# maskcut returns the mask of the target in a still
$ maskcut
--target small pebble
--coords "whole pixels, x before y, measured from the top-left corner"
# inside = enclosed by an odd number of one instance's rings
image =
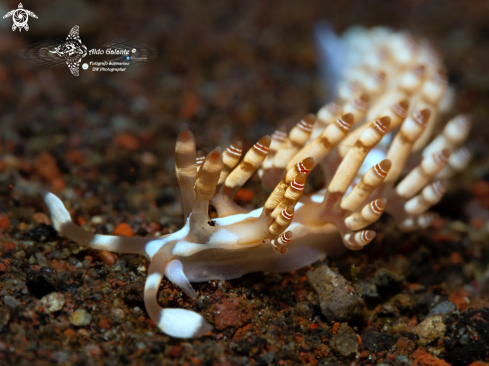
[[[145,275],[147,271],[147,267],[143,265],[139,265],[137,268],[137,270],[138,274],[143,275]]]
[[[62,309],[66,301],[66,299],[62,293],[54,292],[43,297],[40,301],[41,306],[44,308],[46,313],[53,313],[58,311]]]
[[[76,326],[86,326],[90,324],[92,317],[88,312],[82,309],[77,309],[70,317],[70,323]]]
[[[410,362],[408,358],[406,356],[402,355],[403,356],[398,356],[396,357],[396,361],[400,362],[401,363],[406,363],[406,364]]]
[[[310,302],[306,301],[302,301],[304,302],[300,302],[295,305],[294,310],[297,315],[302,317],[308,319],[314,314],[314,304]]]
[[[36,253],[35,256],[39,265],[43,267],[47,267],[49,266],[49,262],[42,253]]]
[[[353,330],[347,323],[341,323],[341,324],[336,334],[332,338],[330,343],[330,347],[335,351],[342,356],[347,357],[352,354],[356,353],[358,350],[358,337]]]
[[[113,308],[111,311],[111,316],[115,323],[116,322],[121,322],[124,318],[125,315],[123,310],[119,308]]]
[[[428,316],[437,315],[442,315],[457,310],[456,305],[449,301],[443,301],[432,308],[428,315]]]
[[[115,254],[108,251],[100,251],[98,254],[99,258],[107,265],[109,266],[113,266],[117,261],[118,260],[118,256]]]
[[[9,307],[13,308],[18,307],[22,304],[21,303],[13,297],[6,295],[8,296],[4,296],[4,304]]]
[[[466,224],[460,221],[455,221],[450,224],[452,230],[458,232],[467,232],[468,229]]]
[[[334,272],[328,266],[323,265],[307,273],[307,278],[309,282],[315,290],[318,296],[322,313],[328,321],[335,321],[342,322],[357,318],[362,318],[365,306],[365,302],[356,292],[356,291],[344,277]]]
[[[431,316],[423,321],[415,328],[415,332],[419,338],[419,343],[423,346],[425,346],[437,339],[442,338],[445,332],[446,327],[442,320],[442,315]]]
[[[141,156],[141,161],[146,165],[151,166],[155,165],[158,161],[158,159],[153,153],[149,152],[144,152]]]
[[[91,219],[91,223],[96,225],[104,223],[102,222],[104,221],[102,216],[100,216],[96,215],[98,216],[93,216]]]
[[[25,251],[23,250],[20,251],[14,254],[14,257],[19,260],[21,260],[25,259],[26,255]]]

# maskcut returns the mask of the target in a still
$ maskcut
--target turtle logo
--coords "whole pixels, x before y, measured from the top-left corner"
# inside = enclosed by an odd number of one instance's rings
[[[59,45],[53,50],[49,50],[50,53],[54,53],[60,57],[65,59],[65,61],[71,72],[75,76],[79,76],[79,68],[81,61],[87,54],[87,47],[82,44],[79,34],[79,26],[74,26],[71,30],[67,38],[65,43]]]
[[[29,16],[33,17],[37,19],[37,15],[30,11],[25,9],[23,9],[23,5],[19,2],[18,9],[13,10],[4,15],[3,18],[4,19],[11,16],[13,17],[13,23],[12,30],[14,31],[18,28],[20,33],[23,27],[27,32],[29,29],[28,22]]]

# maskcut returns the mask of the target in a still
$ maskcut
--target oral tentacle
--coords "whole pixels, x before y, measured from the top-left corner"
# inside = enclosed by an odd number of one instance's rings
[[[41,194],[46,205],[50,213],[54,228],[61,234],[82,245],[93,249],[110,251],[120,253],[140,254],[145,256],[150,259],[145,251],[145,245],[155,238],[132,237],[128,237],[94,234],[85,230],[72,222],[71,217],[61,200],[53,194],[47,191],[41,190]]]
[[[195,200],[195,192],[194,188],[197,176],[196,151],[195,139],[193,135],[186,125],[182,125],[182,129],[177,138],[175,149],[175,167],[178,184],[179,184],[181,193],[185,219],[188,217],[193,208]]]

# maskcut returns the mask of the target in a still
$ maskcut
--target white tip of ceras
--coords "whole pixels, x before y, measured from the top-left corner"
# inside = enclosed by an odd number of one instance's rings
[[[167,335],[178,338],[193,338],[200,337],[212,330],[212,326],[205,320],[205,318],[195,312],[183,309],[162,309],[160,318],[157,326]]]

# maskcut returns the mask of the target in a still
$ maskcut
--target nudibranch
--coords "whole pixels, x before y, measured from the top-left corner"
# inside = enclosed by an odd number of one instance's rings
[[[164,275],[193,299],[197,295],[189,283],[213,280],[228,280],[256,271],[291,271],[317,261],[345,246],[353,250],[359,250],[375,238],[375,232],[365,228],[378,219],[384,211],[389,211],[405,231],[428,226],[432,216],[426,211],[439,201],[447,188],[447,179],[467,166],[471,154],[462,145],[470,129],[470,123],[466,115],[453,118],[430,144],[430,138],[450,102],[446,96],[447,82],[440,59],[426,42],[403,33],[374,30],[348,34],[344,41],[351,54],[339,86],[337,99],[320,109],[318,113],[305,116],[288,134],[280,130],[262,138],[242,157],[242,143],[236,142],[223,151],[218,147],[204,156],[196,152],[196,142],[190,130],[184,125],[176,141],[175,160],[176,174],[181,191],[185,224],[181,230],[158,238],[109,236],[93,234],[74,224],[60,199],[51,193],[42,192],[56,230],[68,238],[93,249],[144,255],[150,262],[144,293],[144,302],[149,315],[162,332],[174,337],[185,338],[202,336],[213,328],[201,315],[185,309],[162,309],[157,301],[157,293]],[[251,211],[236,205],[234,198],[241,187],[257,171],[264,185],[274,189],[262,207]],[[306,177],[317,164],[324,171],[326,187],[311,195],[303,195]],[[208,213],[210,204],[216,209],[218,218],[211,220]],[[418,166],[413,163],[416,151],[422,159]]]

